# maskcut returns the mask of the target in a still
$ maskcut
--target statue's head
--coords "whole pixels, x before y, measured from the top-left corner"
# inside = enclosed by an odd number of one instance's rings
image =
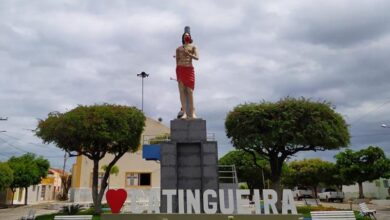
[[[184,45],[186,43],[192,43],[193,41],[193,40],[190,33],[190,28],[191,27],[187,26],[184,28],[184,32],[182,36],[182,44]]]

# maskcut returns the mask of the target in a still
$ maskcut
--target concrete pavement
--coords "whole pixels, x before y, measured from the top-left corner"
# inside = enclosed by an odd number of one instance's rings
[[[57,210],[52,210],[48,209],[49,206],[53,204],[53,202],[49,202],[51,203],[45,203],[32,205],[22,206],[11,208],[0,209],[0,219],[3,220],[19,220],[23,217],[28,215],[30,209],[35,209],[36,211],[35,217],[36,216],[41,215],[55,213],[59,211]],[[56,204],[60,202],[55,202]]]
[[[368,207],[377,211],[376,215],[375,215],[377,218],[377,220],[390,220],[390,206],[380,206],[371,204],[367,204]],[[351,207],[351,205],[348,203],[335,203],[321,202],[321,205],[325,207],[333,207],[339,209],[348,209],[348,211]],[[352,208],[352,209],[356,211],[360,211],[359,205],[357,204],[352,204]]]

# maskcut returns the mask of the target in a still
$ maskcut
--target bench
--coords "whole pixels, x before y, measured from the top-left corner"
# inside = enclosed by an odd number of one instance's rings
[[[351,219],[356,220],[355,215],[353,211],[314,211],[310,212],[312,220],[339,220],[343,219],[344,220]]]
[[[92,220],[93,216],[94,215],[58,215],[54,217],[54,220]]]
[[[376,210],[372,210],[368,208],[366,203],[360,203],[359,206],[361,211],[360,213],[364,216],[366,216],[370,218],[371,220],[371,215],[375,220],[376,218],[375,216]]]

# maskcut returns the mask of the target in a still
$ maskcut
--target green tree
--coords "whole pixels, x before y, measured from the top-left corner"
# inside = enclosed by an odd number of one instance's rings
[[[104,104],[102,105],[80,106],[66,113],[50,113],[47,119],[39,121],[36,135],[42,139],[46,143],[54,143],[60,148],[64,150],[71,156],[75,156],[84,155],[93,161],[92,190],[92,195],[95,209],[95,213],[101,213],[101,202],[106,188],[110,170],[123,155],[128,152],[135,152],[138,148],[143,130],[145,125],[145,116],[141,111],[134,107],[116,105]],[[106,171],[104,173],[100,189],[98,187],[99,161],[104,158],[107,154],[113,154],[113,159],[108,163]]]
[[[31,153],[27,153],[19,157],[11,157],[8,161],[9,167],[13,170],[14,176],[13,182],[10,187],[14,196],[16,188],[24,188],[26,193],[25,198],[25,205],[27,205],[28,197],[28,190],[27,190],[29,186],[39,184],[43,178],[47,176],[50,165],[49,161],[41,157],[36,157],[36,155]],[[13,204],[13,199],[12,202]]]
[[[304,151],[323,151],[348,146],[350,138],[346,123],[340,114],[336,113],[332,108],[329,103],[323,102],[314,102],[304,98],[297,99],[288,97],[275,103],[265,102],[239,105],[228,113],[225,123],[226,132],[236,149],[241,149],[249,152],[253,152],[266,158],[269,162],[271,170],[271,175],[272,187],[281,197],[280,180],[283,164],[286,159],[299,152]],[[277,205],[281,208],[281,202]]]
[[[332,182],[327,179],[333,179],[335,174],[336,169],[335,168],[335,164],[330,162],[321,160],[321,159],[316,158],[314,159],[306,159],[298,161],[293,161],[288,164],[288,171],[283,174],[283,183],[290,187],[299,186],[311,187],[313,191],[314,195],[312,196],[317,197],[317,192],[318,186],[322,183],[327,184]]]
[[[164,133],[159,135],[158,135],[154,137],[149,140],[149,144],[160,144],[158,143],[164,142],[170,139],[170,134],[168,133]]]
[[[13,171],[9,166],[7,163],[0,162],[0,191],[2,191],[9,187],[13,181]]]
[[[219,159],[219,165],[235,165],[237,176],[239,182],[246,182],[248,187],[251,192],[251,197],[252,197],[254,189],[260,189],[265,188],[265,180],[269,178],[270,170],[266,160],[257,155],[254,156],[250,153],[243,151],[235,150],[231,151]]]
[[[341,175],[346,184],[358,183],[359,189],[359,198],[364,198],[363,189],[363,182],[368,181],[372,181],[381,178],[390,178],[390,160],[386,156],[384,152],[380,147],[374,146],[369,146],[369,147],[355,152],[349,149],[339,153],[335,157],[337,166],[340,170]]]
[[[57,199],[62,200],[60,201],[65,201],[69,199],[68,197],[68,193],[71,186],[72,179],[72,175],[68,174],[67,174],[64,172],[63,172],[60,177],[61,178],[62,188],[62,193],[58,195]]]
[[[115,175],[116,177],[119,173],[119,167],[115,165],[114,165],[109,172],[109,176],[107,182],[108,180],[107,186],[109,190],[110,175]],[[108,165],[103,165],[101,168],[104,172],[108,169]]]

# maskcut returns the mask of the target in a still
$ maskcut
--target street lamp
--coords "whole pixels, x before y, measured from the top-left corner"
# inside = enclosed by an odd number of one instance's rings
[[[145,78],[149,76],[149,74],[144,73],[146,72],[142,72],[139,74],[137,74],[137,76],[142,78],[142,113],[143,111],[143,98],[144,94],[143,96],[144,92],[144,81],[143,83],[144,79]]]

